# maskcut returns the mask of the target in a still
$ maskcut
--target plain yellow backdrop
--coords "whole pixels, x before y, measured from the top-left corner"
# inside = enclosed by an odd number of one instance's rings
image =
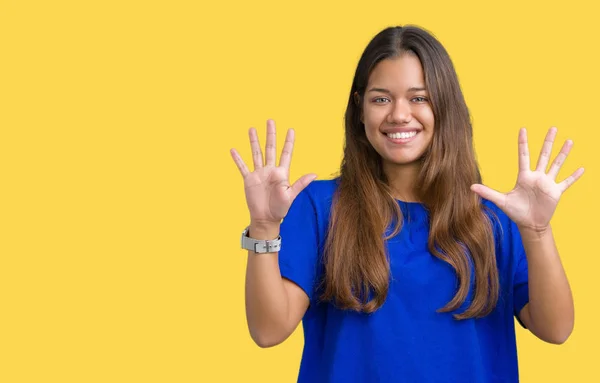
[[[332,2],[64,1],[0,1],[0,382],[291,382],[296,380],[302,348],[301,328],[282,346],[260,350],[251,340],[246,327],[243,296],[246,253],[239,249],[239,237],[248,220],[241,178],[228,152],[235,146],[250,163],[247,128],[256,126],[263,141],[266,118],[277,120],[280,148],[285,129],[295,127],[297,138],[291,178],[314,171],[323,179],[336,173],[341,159],[344,109],[358,57],[370,39],[383,27],[416,23],[434,33],[447,48],[455,64],[473,119],[476,149],[486,184],[506,192],[514,185],[517,168],[517,133],[520,126],[527,126],[535,162],[546,130],[556,124],[560,142],[570,137],[576,144],[560,176],[586,166],[584,177],[563,196],[553,222],[560,253],[572,285],[576,303],[576,330],[562,347],[545,344],[523,330],[517,330],[522,382],[600,382],[598,287],[598,171],[599,111],[598,7],[591,1],[576,0],[554,4],[547,1],[471,2],[428,1]]]

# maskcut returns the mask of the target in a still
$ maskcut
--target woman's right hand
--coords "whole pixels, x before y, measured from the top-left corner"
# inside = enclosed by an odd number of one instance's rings
[[[244,161],[235,149],[231,149],[231,155],[243,177],[246,198],[252,225],[266,226],[279,225],[287,213],[295,197],[318,176],[314,174],[308,174],[303,176],[291,186],[289,180],[289,171],[294,142],[294,130],[288,130],[284,146],[281,154],[279,166],[276,165],[276,128],[273,120],[267,120],[267,136],[265,148],[265,162],[263,162],[263,154],[259,142],[256,130],[252,127],[249,131],[249,135],[254,165],[254,171],[250,172]]]

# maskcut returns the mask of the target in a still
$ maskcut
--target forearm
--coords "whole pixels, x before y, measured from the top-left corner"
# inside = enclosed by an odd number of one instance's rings
[[[529,301],[528,308],[530,319],[530,330],[540,338],[553,343],[561,343],[565,341],[572,331],[574,323],[574,307],[572,295],[568,280],[560,259],[551,228],[541,233],[520,229],[521,234],[527,258],[529,271]]]
[[[251,336],[257,344],[263,347],[274,345],[287,330],[286,328],[288,312],[288,298],[280,272],[277,253],[271,253],[257,254],[249,250],[246,277],[245,297],[246,303],[246,312],[248,325]],[[250,236],[257,239],[275,239],[279,234],[279,227],[260,227],[251,225],[249,232]]]

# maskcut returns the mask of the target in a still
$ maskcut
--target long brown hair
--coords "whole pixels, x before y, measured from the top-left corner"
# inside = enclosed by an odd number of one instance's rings
[[[463,312],[453,314],[458,319],[481,317],[491,313],[498,299],[499,286],[492,226],[483,210],[480,198],[469,189],[472,184],[482,182],[472,143],[472,128],[468,110],[451,59],[439,41],[424,29],[413,26],[387,28],[376,35],[367,46],[358,63],[351,89],[345,116],[345,146],[338,187],[334,198],[328,235],[325,247],[325,271],[323,299],[334,302],[340,308],[370,313],[378,309],[385,301],[389,288],[390,270],[385,241],[399,232],[403,221],[400,207],[392,194],[383,170],[381,158],[368,141],[361,118],[362,101],[371,70],[383,59],[398,57],[407,52],[416,55],[421,62],[435,120],[432,142],[421,160],[421,169],[414,187],[429,213],[430,229],[428,248],[433,255],[449,263],[455,270],[459,284],[455,296],[439,312],[451,312],[459,309],[469,294],[472,263],[475,277],[472,304]],[[386,237],[385,230],[393,223],[394,231]]]

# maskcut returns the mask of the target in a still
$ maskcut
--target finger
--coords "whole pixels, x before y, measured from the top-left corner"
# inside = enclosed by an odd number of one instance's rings
[[[541,171],[545,172],[547,167],[552,150],[554,140],[556,136],[557,130],[554,126],[548,132],[545,139],[536,167],[536,171]]]
[[[571,149],[573,145],[573,141],[567,140],[563,145],[559,153],[553,162],[548,173],[548,175],[552,177],[553,180],[555,180]]]
[[[234,161],[235,162],[243,177],[246,177],[248,173],[249,175],[249,170],[240,155],[235,149],[231,149],[230,152]]]
[[[293,151],[295,137],[295,133],[293,129],[289,129],[287,133],[283,149],[281,154],[279,166],[283,167],[289,170],[292,155]]]
[[[506,199],[506,195],[481,184],[475,184],[471,186],[471,190],[477,194],[481,197],[490,201],[497,205],[499,207],[504,207]]]
[[[528,146],[527,133],[525,128],[521,128],[519,132],[518,144],[519,158],[519,171],[530,171],[530,161],[529,150]]]
[[[584,172],[584,168],[579,168],[570,176],[561,182],[559,185],[561,192],[565,191],[572,185],[582,176]]]
[[[298,179],[291,187],[292,191],[292,199],[296,198],[297,195],[313,181],[317,178],[317,174],[307,174]]]
[[[250,140],[253,159],[254,165],[255,170],[263,167],[263,156],[258,137],[257,133],[255,128],[251,128],[249,131],[249,136]]]
[[[275,124],[273,120],[267,120],[267,135],[265,151],[265,160],[266,166],[276,166],[276,133]]]

